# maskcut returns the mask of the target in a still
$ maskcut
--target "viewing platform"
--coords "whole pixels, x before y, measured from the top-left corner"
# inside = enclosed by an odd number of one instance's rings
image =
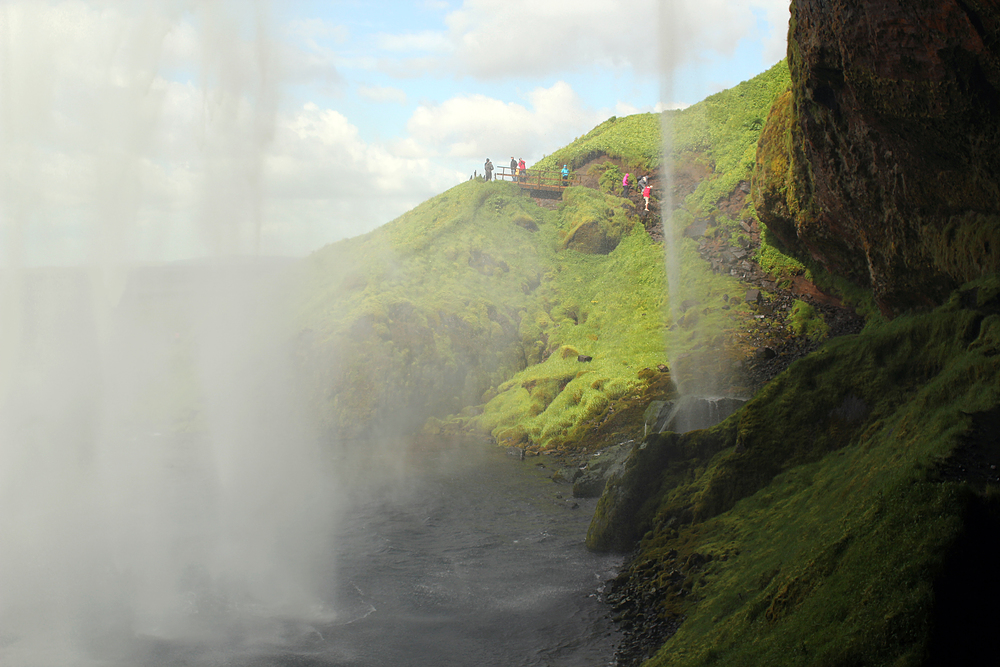
[[[494,180],[504,180],[516,183],[521,189],[536,192],[559,192],[568,187],[576,184],[575,180],[572,175],[564,181],[560,171],[548,171],[533,169],[527,169],[523,177],[519,179],[515,172],[508,167],[497,167],[493,175]]]

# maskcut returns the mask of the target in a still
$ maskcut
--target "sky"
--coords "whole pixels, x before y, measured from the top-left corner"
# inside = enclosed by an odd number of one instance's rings
[[[283,0],[0,0],[0,267],[181,260],[232,255],[303,256],[337,240],[366,233],[466,179],[490,157],[497,166],[522,157],[530,165],[611,117],[683,107],[759,74],[785,56],[789,0],[636,0],[620,3],[603,0]]]

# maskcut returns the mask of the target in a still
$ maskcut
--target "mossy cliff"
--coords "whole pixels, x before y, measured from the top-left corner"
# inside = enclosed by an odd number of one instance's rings
[[[957,285],[1000,269],[1000,218],[995,210],[1000,191],[1000,8],[994,2],[949,0],[836,2],[798,0],[792,4],[788,62],[792,75],[792,89],[771,112],[758,155],[753,198],[762,221],[793,251],[819,261],[827,269],[870,287],[882,311],[888,315],[939,304]]]
[[[566,189],[558,201],[536,201],[512,183],[475,180],[458,185],[373,232],[325,247],[308,258],[300,274],[297,305],[301,332],[297,346],[325,427],[342,438],[423,428],[429,433],[458,430],[488,435],[501,444],[538,450],[596,448],[642,434],[642,414],[650,400],[670,397],[674,388],[667,359],[701,352],[720,364],[733,360],[714,352],[753,315],[738,277],[713,269],[697,256],[697,240],[683,234],[693,220],[704,220],[706,237],[729,236],[743,213],[741,206],[717,207],[725,202],[749,180],[757,136],[774,97],[789,84],[783,62],[758,77],[673,115],[675,153],[703,171],[685,181],[672,232],[683,247],[682,273],[687,284],[698,291],[676,322],[669,320],[659,207],[659,166],[663,118],[659,113],[611,119],[532,168],[539,169],[571,163],[577,186]],[[621,197],[620,169],[647,172],[655,188],[650,213],[640,211],[637,196]]]
[[[738,413],[709,430],[652,435],[634,449],[601,498],[586,541],[591,548],[632,551],[608,596],[631,639],[620,652],[620,665],[913,665],[992,664],[1000,580],[994,560],[1000,524],[1000,277],[998,264],[1000,119],[1000,15],[994,2],[826,2],[795,0],[789,35],[790,87],[776,99],[758,143],[752,188],[753,211],[780,243],[757,253],[778,271],[826,270],[825,285],[846,278],[869,290],[885,317],[872,313],[861,333],[833,338],[770,381]],[[823,335],[805,305],[796,304],[789,322],[806,336]]]
[[[554,232],[547,215],[509,183],[466,182],[421,205],[409,213],[364,236],[335,243],[311,255],[303,268],[299,287],[300,355],[314,386],[317,407],[327,428],[341,437],[371,436],[377,425],[383,433],[417,429],[430,416],[443,416],[481,402],[482,391],[523,367],[532,351],[522,345],[521,323],[526,308],[537,302],[537,292],[551,259]],[[549,243],[534,240],[541,233]]]
[[[711,430],[651,437],[636,451],[602,497],[587,539],[592,549],[629,548],[639,540],[639,551],[617,580],[620,615],[652,624],[658,617],[684,622],[648,664],[845,665],[983,664],[960,660],[989,647],[990,634],[977,635],[996,620],[995,599],[1000,581],[992,562],[1000,507],[1000,450],[996,436],[1000,419],[1000,282],[995,276],[967,286],[932,313],[904,316],[858,335],[836,339],[774,380],[738,413]]]
[[[300,276],[299,305],[302,332],[297,346],[325,426],[340,437],[458,428],[492,431],[502,440],[525,440],[528,431],[535,442],[553,446],[577,435],[587,421],[608,416],[622,397],[654,385],[661,392],[670,376],[655,369],[664,362],[660,310],[665,290],[660,251],[617,199],[586,188],[570,188],[557,210],[545,210],[512,183],[471,181],[455,187],[368,235],[330,245],[309,258]],[[514,411],[518,428],[504,421]],[[515,375],[527,368],[535,369],[528,377]]]

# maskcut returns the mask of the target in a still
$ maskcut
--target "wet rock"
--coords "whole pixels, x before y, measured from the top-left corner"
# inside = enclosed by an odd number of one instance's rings
[[[525,459],[525,452],[524,448],[518,447],[509,447],[506,451],[507,455],[518,459],[522,461]]]
[[[572,484],[584,474],[581,470],[574,468],[568,468],[562,467],[555,471],[550,477],[553,482],[561,484]]]
[[[605,474],[598,472],[590,472],[584,474],[581,478],[574,483],[572,492],[574,497],[579,498],[593,498],[600,497],[606,486],[607,478]]]
[[[726,418],[742,406],[747,400],[736,397],[710,397],[686,396],[676,401],[656,401],[651,403],[646,415],[647,432],[652,433],[661,433],[665,431],[680,433],[710,427]]]
[[[602,494],[610,476],[619,472],[631,448],[631,444],[619,444],[597,453],[587,462],[582,470],[578,470],[579,476],[575,479],[573,487],[573,496],[579,498],[587,498],[598,497]]]
[[[578,362],[591,362],[593,359],[593,357],[588,355],[578,355],[577,360],[578,358]]]

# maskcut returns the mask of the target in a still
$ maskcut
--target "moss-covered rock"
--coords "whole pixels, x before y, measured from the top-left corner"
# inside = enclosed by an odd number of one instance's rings
[[[900,317],[859,334],[830,341],[818,352],[794,364],[731,418],[711,430],[655,436],[634,451],[622,474],[609,482],[587,537],[590,547],[628,549],[639,543],[639,551],[620,576],[618,585],[646,598],[645,615],[673,617],[677,631],[648,665],[752,664],[944,664],[954,646],[973,653],[987,646],[983,638],[947,639],[942,630],[950,613],[996,618],[991,595],[1000,579],[990,567],[965,576],[983,582],[983,591],[966,591],[973,614],[941,603],[941,582],[960,576],[952,564],[963,560],[964,541],[975,522],[977,541],[999,528],[1000,451],[985,434],[1000,410],[1000,278],[991,277],[966,286],[934,312]],[[682,581],[670,584],[677,571]]]
[[[1000,10],[993,3],[940,0],[932,2],[827,2],[800,0],[793,2],[788,57],[792,78],[791,96],[780,99],[773,111],[758,151],[754,203],[763,220],[789,248],[819,261],[826,269],[872,287],[879,306],[887,316],[940,303],[957,284],[1000,270],[1000,44],[995,37],[1000,27]]]
[[[560,207],[561,219],[565,221],[565,236],[562,244],[563,248],[589,254],[608,254],[618,245],[624,233],[633,226],[617,198],[608,196],[590,188],[577,187],[567,189],[563,195],[563,200]]]

